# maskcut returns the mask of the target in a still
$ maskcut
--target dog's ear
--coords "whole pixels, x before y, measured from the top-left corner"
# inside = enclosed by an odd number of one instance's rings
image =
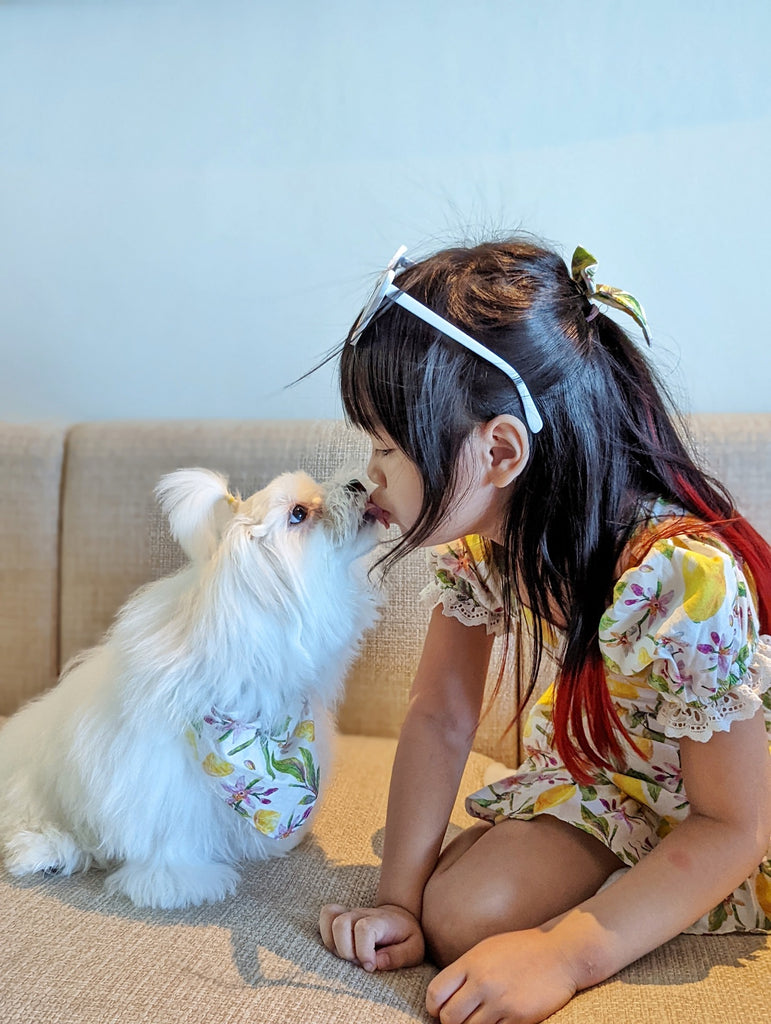
[[[163,477],[155,489],[155,493],[169,521],[172,534],[189,557],[195,561],[207,560],[214,552],[226,523],[240,503],[240,499],[229,492],[226,478],[208,469],[195,468],[178,470]]]

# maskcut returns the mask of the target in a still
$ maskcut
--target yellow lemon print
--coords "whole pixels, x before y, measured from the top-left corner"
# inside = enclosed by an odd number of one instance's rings
[[[755,889],[758,902],[768,918],[771,919],[771,877],[761,872],[757,876],[755,882]]]
[[[634,737],[634,745],[639,751],[641,756],[647,761],[651,758],[653,751],[653,742],[650,738],[644,737]]]
[[[608,681],[608,687],[611,695],[615,697],[626,699],[635,699],[639,697],[639,692],[638,688],[632,684],[617,678],[610,677]]]
[[[294,737],[304,739],[310,742],[315,741],[315,728],[313,720],[304,720],[297,725],[293,733]]]
[[[467,547],[476,563],[484,562],[485,558],[485,543],[479,535],[470,535],[465,538],[465,542]]]
[[[534,812],[537,814],[554,807],[569,800],[576,792],[577,788],[575,784],[560,784],[541,793],[536,800],[534,806]]]
[[[552,682],[539,698],[536,703],[539,705],[549,705],[553,704],[554,698],[554,685]]]
[[[723,605],[726,595],[726,586],[723,568],[724,560],[719,556],[710,557],[690,551],[683,559],[683,577],[685,585],[683,609],[693,623],[703,622],[713,617]]]
[[[257,811],[254,815],[253,820],[255,826],[258,831],[266,835],[272,835],[278,826],[280,815],[278,811],[262,809]]]
[[[233,765],[226,761],[218,757],[213,753],[209,753],[202,763],[203,770],[211,776],[218,777],[224,777],[233,773],[234,769]]]
[[[637,664],[639,669],[641,670],[645,668],[653,662],[653,658],[650,654],[644,647],[640,647],[637,654]]]
[[[640,804],[644,806],[648,805],[647,795],[643,787],[643,782],[637,778],[612,773],[611,778],[613,782],[621,792],[629,796]]]
[[[195,731],[191,728],[185,729],[184,736],[191,747],[195,756],[197,756],[197,737]]]

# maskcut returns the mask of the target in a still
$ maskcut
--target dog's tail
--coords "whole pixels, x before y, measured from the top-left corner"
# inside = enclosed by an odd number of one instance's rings
[[[240,503],[238,496],[231,494],[225,477],[213,471],[201,468],[178,469],[163,477],[154,490],[169,521],[172,535],[191,559],[195,561],[204,561],[213,555],[225,523]]]

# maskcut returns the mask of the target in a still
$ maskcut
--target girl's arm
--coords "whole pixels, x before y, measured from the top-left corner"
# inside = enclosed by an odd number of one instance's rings
[[[461,1024],[477,1006],[484,1006],[504,1019],[529,1024],[543,1020],[570,999],[575,992],[606,979],[631,962],[675,936],[731,893],[763,859],[771,832],[771,760],[762,709],[750,720],[733,722],[729,732],[716,734],[704,744],[683,738],[680,749],[684,782],[690,805],[690,815],[632,869],[611,886],[574,909],[537,928],[495,936],[480,943],[438,975],[429,986],[427,1004],[430,1013],[444,1012],[441,1020]]]
[[[424,949],[420,920],[424,887],[437,861],[454,802],[479,719],[493,638],[487,636],[483,626],[468,626],[445,616],[438,607],[433,612],[400,736],[390,784],[382,868],[375,908],[348,909],[334,904],[322,909],[320,924],[324,944],[343,958],[358,962],[367,969],[390,969],[423,961]]]
[[[771,760],[762,707],[751,720],[735,721],[728,732],[715,733],[705,744],[684,738],[680,743],[684,787],[690,803],[689,815],[623,878],[574,912],[551,924],[552,931],[576,957],[578,987],[583,988],[616,973],[619,969],[673,937],[719,903],[749,876],[765,856],[771,833]]]

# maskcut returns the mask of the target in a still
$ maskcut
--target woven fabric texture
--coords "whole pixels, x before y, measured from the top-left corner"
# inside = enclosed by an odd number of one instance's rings
[[[277,1024],[404,1024],[431,1021],[424,1009],[425,989],[435,970],[428,964],[398,972],[370,975],[325,951],[317,931],[318,911],[325,902],[367,903],[375,893],[394,740],[345,736],[340,739],[337,774],[316,821],[312,837],[285,858],[246,867],[236,895],[216,905],[175,912],[138,910],[123,898],[104,895],[102,873],[16,882],[0,871],[0,1016],[5,1024]],[[771,949],[763,936],[681,937],[640,960],[609,981],[578,996],[551,1019],[556,1024],[590,1024],[633,1021],[637,1024],[681,1024],[683,1018],[705,1024],[764,1024],[768,1019]],[[480,787],[488,758],[472,754],[460,792]],[[448,834],[471,823],[457,802]]]
[[[57,673],[59,503],[65,430],[56,426],[0,424],[0,714],[7,714],[51,684]]]

